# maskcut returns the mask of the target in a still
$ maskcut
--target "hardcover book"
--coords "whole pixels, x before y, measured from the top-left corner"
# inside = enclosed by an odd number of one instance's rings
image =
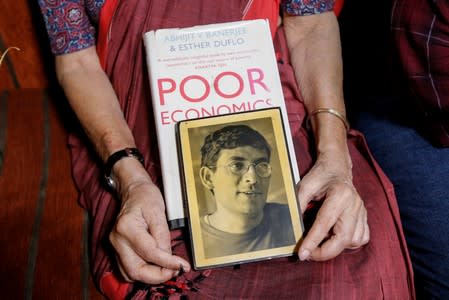
[[[176,144],[175,125],[179,121],[274,107],[280,107],[284,120],[288,120],[269,25],[267,20],[254,20],[196,26],[188,28],[162,29],[145,33],[143,37],[146,50],[152,96],[154,116],[156,124],[166,205],[167,218],[171,229],[184,226],[185,210],[183,203]],[[296,161],[288,123],[285,129],[291,161]],[[299,173],[295,164],[293,164],[294,180],[299,181]]]
[[[261,110],[181,121],[178,124],[179,161],[181,166],[182,184],[188,210],[188,222],[190,231],[194,268],[199,269],[244,263],[276,257],[292,255],[303,233],[303,226],[296,196],[295,186],[282,118],[279,107]]]

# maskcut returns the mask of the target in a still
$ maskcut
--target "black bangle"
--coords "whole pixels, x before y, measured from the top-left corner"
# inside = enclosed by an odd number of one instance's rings
[[[143,156],[137,148],[125,148],[123,149],[115,152],[111,155],[108,158],[105,165],[105,167],[104,176],[107,186],[113,190],[116,190],[116,186],[117,186],[115,179],[112,172],[113,167],[117,162],[123,158],[128,157],[133,157],[136,159],[144,166],[144,158]]]

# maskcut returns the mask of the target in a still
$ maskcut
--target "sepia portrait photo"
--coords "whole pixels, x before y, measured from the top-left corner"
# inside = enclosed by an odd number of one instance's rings
[[[183,177],[183,186],[186,197],[195,268],[199,269],[207,267],[227,265],[277,257],[291,255],[302,235],[303,229],[299,211],[281,117],[279,109],[266,109],[256,111],[199,119],[183,121],[178,124],[180,159]]]

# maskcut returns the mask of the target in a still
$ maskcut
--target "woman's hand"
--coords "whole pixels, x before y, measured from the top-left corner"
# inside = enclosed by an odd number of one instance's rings
[[[122,207],[110,236],[110,240],[117,253],[118,264],[125,279],[132,281],[139,281],[156,284],[166,281],[179,271],[181,266],[186,271],[190,271],[190,265],[184,259],[171,255],[170,236],[165,214],[164,202],[159,190],[154,185],[142,165],[135,158],[123,158],[114,165],[113,172],[119,185],[118,189],[122,203]],[[56,70],[58,79],[74,111],[101,158],[105,162],[110,155],[116,151],[128,147],[136,147],[134,137],[125,119],[114,90],[106,74],[102,68],[95,47],[90,47],[85,49],[56,57]]]
[[[323,261],[333,258],[339,254],[345,249],[356,249],[368,243],[370,237],[366,209],[352,182],[352,174],[351,167],[346,163],[347,159],[341,159],[341,156],[336,156],[328,154],[321,154],[312,169],[303,178],[300,182],[298,188],[298,195],[303,214],[305,209],[311,201],[323,201],[311,228],[305,237],[299,249],[298,253],[301,260],[306,260]]]
[[[150,284],[158,284],[168,280],[177,275],[181,268],[186,271],[190,271],[190,266],[188,262],[180,257],[172,255],[171,251],[170,234],[166,219],[164,202],[161,194],[159,190],[151,181],[147,175],[142,178],[129,182],[120,188],[120,193],[122,202],[122,206],[114,227],[110,234],[110,240],[116,251],[117,260],[121,272],[124,278],[129,281],[138,281]]]
[[[298,188],[298,195],[303,212],[309,203],[314,200],[323,201],[313,224],[299,249],[299,256],[301,260],[312,260],[321,261],[330,259],[338,255],[345,249],[355,249],[369,242],[369,232],[366,209],[352,182],[351,160],[348,153],[346,132],[346,128],[339,118],[330,114],[314,114],[310,121],[314,135],[317,152],[317,161],[313,167],[300,182]],[[345,116],[345,107],[343,97],[343,75],[340,39],[338,21],[334,13],[331,11],[309,16],[284,16],[284,25],[291,61],[302,98],[309,113],[321,108],[329,108],[339,111],[341,115]]]

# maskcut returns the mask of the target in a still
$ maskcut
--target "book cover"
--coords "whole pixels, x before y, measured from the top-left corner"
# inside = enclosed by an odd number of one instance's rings
[[[268,20],[253,20],[196,26],[188,28],[162,29],[145,33],[143,37],[146,50],[153,104],[159,147],[167,216],[171,228],[184,226],[185,210],[183,204],[176,144],[175,125],[178,121],[275,107],[280,107],[284,120],[288,121]],[[291,160],[296,161],[289,127],[285,126],[288,146]],[[299,171],[294,163],[293,172],[295,180],[299,181]]]
[[[276,257],[292,255],[303,233],[303,226],[296,196],[295,186],[282,118],[279,107],[261,110],[181,121],[177,125],[179,152],[183,188],[187,204],[194,268],[199,269],[244,263]]]

